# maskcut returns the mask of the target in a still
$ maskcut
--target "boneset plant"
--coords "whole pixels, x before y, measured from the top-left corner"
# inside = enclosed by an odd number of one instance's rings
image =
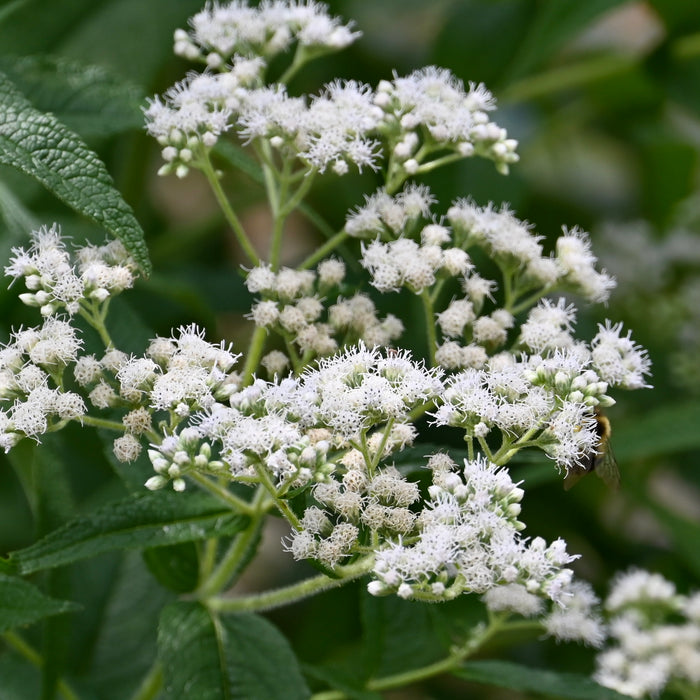
[[[109,303],[149,269],[142,241],[104,207],[91,214],[117,236],[103,245],[74,246],[56,224],[32,232],[30,245],[15,248],[4,271],[43,319],[36,327],[16,328],[0,352],[0,444],[8,452],[27,439],[41,445],[42,437],[71,423],[113,432],[112,449],[122,475],[147,454],[153,473],[132,496],[68,523],[4,563],[6,590],[37,600],[34,614],[16,615],[18,624],[70,609],[70,605],[46,597],[17,577],[118,548],[140,549],[159,580],[181,595],[162,608],[157,653],[142,681],[134,675],[133,697],[304,698],[318,699],[368,696],[447,672],[468,676],[464,662],[499,634],[516,630],[601,647],[607,635],[601,607],[590,585],[574,577],[566,542],[529,536],[520,516],[524,491],[509,464],[524,450],[540,450],[564,478],[601,449],[597,413],[614,403],[613,392],[647,387],[650,360],[619,323],[605,322],[588,342],[575,336],[576,306],[562,293],[604,303],[615,281],[597,266],[587,233],[564,227],[552,250],[506,204],[481,206],[467,197],[441,205],[420,176],[462,158],[485,157],[504,175],[517,160],[516,143],[492,118],[496,100],[483,85],[464,85],[446,70],[430,67],[372,85],[336,80],[312,96],[291,96],[285,86],[308,62],[344,48],[361,36],[318,4],[273,1],[254,9],[241,2],[206,7],[175,33],[175,52],[200,67],[145,108],[148,131],[162,147],[162,175],[186,178],[193,169],[204,174],[247,261],[240,271],[254,300],[248,316],[253,328],[246,348],[236,340],[211,343],[195,324],[175,329],[169,337],[155,337],[140,355],[126,352],[110,330]],[[369,594],[440,604],[470,595],[481,603],[479,620],[453,627],[437,660],[381,676],[367,659],[352,681],[329,673],[304,677],[287,640],[259,614],[359,580]],[[363,168],[374,171],[383,184],[346,214],[344,226],[294,268],[281,265],[286,223],[320,177],[338,184]],[[286,520],[288,532],[279,546],[279,556],[306,561],[318,571],[282,588],[234,595],[229,590],[255,557],[263,525],[272,515]],[[241,161],[260,176],[273,218],[269,249],[262,255],[224,191],[225,167]],[[420,298],[423,320],[383,313],[378,298],[404,291]],[[597,680],[625,692],[635,690],[621,669],[620,650],[602,656]],[[401,346],[407,325],[426,329],[424,358]],[[54,678],[45,685],[68,699],[82,695],[67,679]],[[5,641],[33,661],[37,654],[18,633],[8,632]],[[427,437],[436,425],[451,429],[458,440],[442,446]],[[172,572],[191,566],[197,571],[188,585],[174,584]],[[102,348],[87,352],[83,334],[93,328]],[[590,697],[609,697],[591,681],[579,680]],[[550,676],[536,679],[542,692],[555,692]],[[359,276],[346,274],[351,254],[359,261]],[[697,603],[687,607],[697,629]],[[613,637],[622,638],[621,623],[613,623]],[[284,69],[276,58],[292,53]]]

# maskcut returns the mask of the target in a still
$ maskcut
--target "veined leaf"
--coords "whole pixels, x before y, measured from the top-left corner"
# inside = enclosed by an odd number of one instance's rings
[[[196,698],[211,700],[248,700],[252,698],[283,698],[287,700],[300,700],[311,696],[302,676],[295,656],[287,641],[275,627],[262,617],[250,614],[229,616],[221,618],[213,615],[200,604],[192,602],[177,602],[166,607],[161,617],[159,629],[159,652],[164,674],[164,698],[170,700]]]
[[[612,690],[602,687],[586,676],[569,673],[559,673],[537,669],[505,661],[476,661],[466,663],[452,674],[466,680],[488,684],[520,691],[533,692],[546,697],[552,697],[563,700],[622,700],[626,697]]]
[[[111,177],[97,155],[87,147],[77,135],[62,124],[51,114],[41,112],[33,107],[5,75],[0,74],[0,162],[16,168],[37,180],[70,207],[102,226],[121,241],[134,258],[144,274],[148,274],[151,267],[143,232],[130,207],[115,188]]]
[[[69,601],[55,599],[46,595],[33,585],[19,578],[4,575],[0,573],[0,632],[16,627],[31,624],[46,617],[77,610],[81,607]]]
[[[180,494],[162,491],[140,494],[102,506],[92,513],[78,517],[27,548],[11,553],[10,560],[21,574],[29,573],[66,564],[111,550],[148,548],[183,542],[200,540],[215,536],[232,535],[245,527],[249,518],[233,513],[219,501],[204,493]]]

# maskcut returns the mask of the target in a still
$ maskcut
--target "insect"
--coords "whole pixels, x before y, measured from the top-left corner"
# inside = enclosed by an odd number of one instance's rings
[[[595,472],[604,482],[608,486],[613,489],[618,489],[620,484],[620,476],[619,469],[610,445],[611,427],[610,422],[606,416],[597,410],[594,415],[596,422],[595,429],[599,439],[596,449],[584,457],[580,463],[570,468],[564,480],[564,488],[568,490],[579,481],[582,477],[591,472]]]

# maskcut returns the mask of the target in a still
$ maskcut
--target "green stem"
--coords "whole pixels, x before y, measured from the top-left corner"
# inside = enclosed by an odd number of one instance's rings
[[[231,227],[240,245],[251,264],[258,266],[260,261],[258,256],[239,220],[232,208],[229,201],[224,192],[220,182],[214,170],[214,169],[207,153],[201,160],[201,169],[207,179],[227,221]]]
[[[13,631],[7,631],[2,634],[2,637],[8,646],[15,650],[19,654],[37,668],[42,668],[44,665],[44,661],[40,654],[22,638]],[[59,693],[64,700],[79,700],[79,697],[65,681],[59,679],[56,686]]]
[[[239,513],[251,516],[255,514],[255,510],[251,504],[237,496],[224,487],[214,482],[209,478],[195,471],[187,472],[188,477],[206,491],[210,493]]]
[[[296,51],[292,62],[277,82],[286,85],[292,78],[305,64],[309,60],[304,46],[297,44]]]
[[[163,672],[160,664],[157,660],[152,666],[137,689],[131,697],[131,700],[153,700],[158,696],[163,686]]]
[[[459,153],[451,153],[449,154],[431,161],[421,164],[415,174],[422,174],[430,172],[447,164],[463,159],[467,157]]]
[[[344,229],[327,240],[324,244],[319,247],[301,263],[297,268],[301,270],[311,268],[318,262],[323,259],[345,241],[349,236]]]
[[[531,307],[551,290],[553,287],[546,287],[540,289],[524,299],[513,304],[512,308],[505,307],[514,316]]]
[[[251,543],[259,533],[261,517],[265,514],[259,509],[266,495],[264,488],[259,488],[251,504],[258,512],[257,517],[253,518],[247,528],[235,537],[228,550],[221,560],[218,565],[208,577],[198,588],[198,596],[205,599],[222,592],[228,585],[232,577],[249,548]]]
[[[88,415],[85,415],[75,419],[77,422],[94,427],[125,433],[126,429],[123,423],[111,420]]]
[[[105,347],[106,348],[115,347],[110,335],[106,328],[105,321],[110,299],[109,298],[101,305],[90,302],[88,307],[81,305],[78,314],[88,322],[88,323],[98,334]]]
[[[285,221],[284,206],[288,190],[289,160],[284,160],[283,171],[277,175],[276,170],[266,163],[263,167],[265,184],[273,216],[273,230],[271,238],[268,258],[272,269],[276,271],[279,267],[279,261],[281,253],[281,246]],[[269,143],[263,145],[263,149],[269,149]]]
[[[269,495],[273,500],[275,505],[283,516],[292,526],[296,530],[301,530],[301,523],[284,499],[280,498],[276,489],[264,464],[255,463],[254,466],[255,471],[259,478],[262,485],[267,491]]]
[[[436,363],[435,357],[437,342],[437,335],[435,322],[433,305],[430,294],[426,288],[421,293],[421,298],[423,305],[427,334],[429,359],[431,367],[435,367]]]
[[[258,367],[261,358],[264,351],[267,338],[267,332],[265,328],[260,327],[256,327],[251,337],[242,374],[242,384],[245,386],[251,383],[253,377]]]
[[[326,590],[337,588],[368,573],[374,565],[374,559],[371,554],[346,567],[337,567],[336,571],[338,578],[321,575],[296,583],[286,587],[262,593],[237,598],[219,597],[210,598],[207,602],[209,608],[217,612],[249,612],[267,610],[291,604]]]

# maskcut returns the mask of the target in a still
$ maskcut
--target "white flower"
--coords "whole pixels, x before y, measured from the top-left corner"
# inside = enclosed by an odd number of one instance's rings
[[[591,344],[592,348],[591,353],[592,363],[602,379],[612,385],[619,385],[627,389],[634,389],[650,387],[644,380],[645,375],[649,375],[651,363],[645,350],[631,340],[629,331],[626,336],[621,336],[622,328],[622,323],[612,325],[609,321],[604,326],[599,324],[599,330]]]

